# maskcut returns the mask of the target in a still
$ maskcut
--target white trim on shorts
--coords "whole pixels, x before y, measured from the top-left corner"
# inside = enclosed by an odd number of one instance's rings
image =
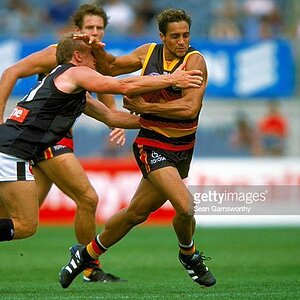
[[[34,177],[30,171],[30,167],[29,162],[23,159],[13,156],[6,154],[0,152],[0,182],[9,181],[29,181],[34,180]]]

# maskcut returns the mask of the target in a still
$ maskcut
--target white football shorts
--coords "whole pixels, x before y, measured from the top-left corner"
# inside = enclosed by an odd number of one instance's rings
[[[20,158],[2,153],[0,151],[0,181],[25,181],[34,180],[34,177],[31,172],[29,162]]]

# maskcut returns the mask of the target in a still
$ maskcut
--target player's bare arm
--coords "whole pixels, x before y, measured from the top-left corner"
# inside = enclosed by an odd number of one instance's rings
[[[77,92],[83,89],[94,92],[99,93],[130,94],[138,94],[152,91],[174,85],[183,88],[190,88],[188,87],[200,88],[202,83],[201,71],[197,70],[184,71],[180,69],[172,74],[168,75],[152,76],[136,76],[119,79],[102,75],[88,67],[81,66],[77,67],[71,68],[59,76],[55,80],[55,84],[61,91],[69,93]]]
[[[110,141],[115,143],[121,146],[124,146],[126,141],[126,134],[124,129],[122,128],[117,128],[111,127],[112,130],[109,135],[110,137]],[[105,104],[108,108],[112,109],[116,109],[116,103],[114,97],[114,95],[110,94],[97,94],[97,96],[98,100]]]
[[[8,99],[11,94],[14,87],[18,79],[31,76],[37,74],[44,73],[48,73],[57,65],[55,55],[56,50],[56,46],[52,45],[42,50],[32,54],[21,60],[15,64],[7,68],[2,74],[0,81],[0,88],[1,92],[0,97],[0,123],[4,122],[3,121],[5,107]]]
[[[139,114],[144,113],[149,113],[159,115],[170,118],[181,118],[188,119],[196,117],[200,110],[201,110],[203,97],[207,83],[207,71],[206,64],[204,59],[201,55],[197,54],[192,54],[189,58],[186,65],[186,70],[196,69],[196,68],[202,71],[204,81],[200,88],[196,89],[195,88],[185,89],[182,92],[182,98],[173,101],[162,103],[149,103],[144,100],[141,96],[129,97],[124,96],[124,103],[123,107],[127,109],[132,112]]]
[[[116,76],[122,74],[126,74],[134,72],[141,69],[148,50],[150,45],[151,44],[146,44],[141,46],[136,49],[131,53],[127,55],[116,57],[111,54],[107,52],[102,48],[93,48],[93,52],[95,56],[97,61],[96,68],[100,73],[105,75]]]
[[[110,109],[100,102],[93,99],[87,92],[87,99],[86,97],[87,104],[86,108],[84,112],[87,115],[101,122],[102,122],[111,127],[118,127],[132,129],[136,129],[140,128],[139,117],[135,115],[130,114],[126,112]]]
[[[97,61],[96,67],[97,71],[104,75],[116,76],[122,74],[127,74],[141,69],[148,50],[151,44],[145,44],[137,48],[131,53],[127,55],[117,57],[112,54],[108,52],[104,49],[105,44],[99,41],[93,37],[90,37],[85,34],[75,34],[73,38],[84,41],[87,45],[91,46],[94,55]]]
[[[97,97],[99,101],[100,101],[109,108],[112,109],[116,109],[116,105],[115,101],[114,96],[113,94],[103,94],[99,93],[98,95],[97,93]]]

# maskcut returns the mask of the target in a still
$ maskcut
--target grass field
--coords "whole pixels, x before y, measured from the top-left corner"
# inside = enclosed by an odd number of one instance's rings
[[[202,288],[192,282],[177,259],[177,244],[172,228],[168,227],[158,227],[142,226],[135,229],[122,241],[111,249],[102,259],[105,270],[128,279],[127,283],[102,284],[98,283],[87,284],[82,282],[82,278],[78,277],[68,289],[63,290],[58,282],[58,274],[60,269],[69,259],[68,247],[75,243],[72,227],[41,227],[35,236],[26,240],[10,242],[0,244],[0,299],[171,299],[300,299],[300,228],[204,228],[197,230],[195,238],[199,248],[212,258],[208,265],[216,277],[218,282],[213,288]]]

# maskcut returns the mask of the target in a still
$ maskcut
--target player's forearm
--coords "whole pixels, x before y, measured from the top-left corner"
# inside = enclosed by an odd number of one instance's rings
[[[175,100],[175,101],[164,103],[146,103],[146,102],[141,106],[143,107],[139,107],[139,112],[142,113],[147,113],[156,115],[168,118],[181,119],[192,119],[196,117],[201,109],[202,103],[199,108],[199,106],[193,105],[193,103],[185,101],[179,100]]]
[[[103,75],[111,76],[113,77],[124,74],[128,74],[133,72],[141,68],[141,67],[132,66],[128,64],[115,64],[115,58],[112,54],[107,54],[107,59],[102,57],[98,59],[96,57],[96,70]]]
[[[115,95],[109,94],[97,94],[97,96],[98,100],[102,102],[105,106],[111,109],[115,109],[117,108],[116,103],[114,96]]]
[[[104,75],[115,76],[120,74],[114,73],[113,66],[114,65],[112,65],[115,60],[115,56],[107,52],[102,48],[95,48],[95,50],[93,52],[96,59],[96,70],[100,73]]]
[[[106,107],[102,102],[96,101],[91,98],[87,98],[87,104],[84,113],[89,116],[99,121],[104,123],[110,127],[115,127],[119,128],[132,129],[140,128],[139,118],[138,116],[129,114],[130,113],[110,109]]]
[[[122,94],[140,94],[150,92],[156,90],[165,88],[176,84],[177,80],[174,79],[172,75],[162,75],[158,76],[138,76],[128,77],[120,80],[120,83],[123,84],[125,89]]]
[[[123,128],[128,129],[139,129],[141,126],[139,120],[139,116],[120,111],[115,110],[111,110],[109,115],[106,121],[106,124],[111,127]]]

